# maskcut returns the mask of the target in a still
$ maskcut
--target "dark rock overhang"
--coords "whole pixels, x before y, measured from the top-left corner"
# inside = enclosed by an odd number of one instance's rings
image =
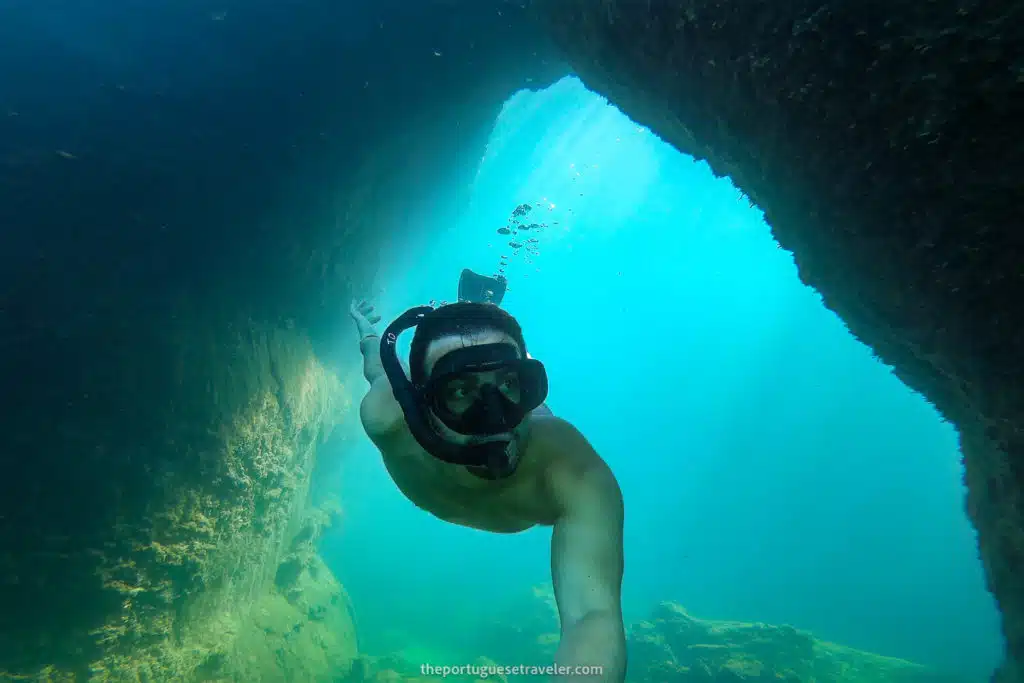
[[[978,529],[981,553],[990,585],[1001,607],[1011,663],[1002,671],[1006,680],[1020,680],[1014,663],[1024,660],[1024,385],[1024,153],[1018,126],[1024,119],[1024,4],[961,2],[721,2],[717,0],[634,1],[534,0],[532,6],[584,82],[682,151],[706,160],[717,174],[727,175],[763,209],[779,245],[793,252],[802,281],[821,293],[825,302],[904,382],[927,397],[960,431],[967,475],[969,512]]]

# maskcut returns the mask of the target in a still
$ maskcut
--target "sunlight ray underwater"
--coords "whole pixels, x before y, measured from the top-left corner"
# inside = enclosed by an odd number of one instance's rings
[[[799,280],[792,257],[776,245],[762,216],[727,179],[716,179],[706,164],[681,154],[571,78],[540,92],[522,91],[505,103],[471,189],[470,205],[452,207],[453,220],[419,215],[408,245],[381,270],[379,308],[387,321],[413,305],[451,299],[462,267],[489,274],[502,269],[510,285],[503,304],[522,324],[531,352],[549,368],[552,410],[577,425],[616,472],[626,499],[626,566],[623,607],[629,619],[644,618],[658,601],[674,600],[701,617],[792,624],[821,638],[966,675],[984,677],[997,663],[1002,648],[995,605],[985,586],[974,534],[963,509],[962,470],[954,431],[923,398],[903,386]],[[465,635],[504,595],[547,580],[548,531],[497,537],[445,525],[407,503],[394,489],[369,442],[362,442],[344,464],[348,513],[341,533],[326,540],[326,557],[354,596],[367,642],[383,643],[400,622],[404,639],[435,644]],[[501,232],[513,208],[528,203],[538,225],[536,250],[515,249]],[[354,564],[343,562],[348,547],[373,547]],[[453,610],[451,597],[486,594],[494,600],[459,602]],[[437,614],[446,614],[448,626],[438,627]]]

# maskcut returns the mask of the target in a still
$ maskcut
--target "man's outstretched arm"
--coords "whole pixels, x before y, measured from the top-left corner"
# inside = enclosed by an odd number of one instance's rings
[[[357,326],[360,350],[363,357],[364,376],[370,385],[370,389],[360,404],[360,415],[362,424],[371,440],[380,447],[383,439],[392,434],[404,423],[401,410],[396,401],[388,378],[381,363],[380,346],[380,339],[374,326],[380,320],[380,316],[375,313],[372,305],[365,301],[351,303],[350,313]]]
[[[621,587],[624,566],[623,551],[623,502],[620,490],[613,474],[580,433],[568,423],[564,423],[565,435],[561,440],[573,453],[559,459],[549,474],[549,484],[561,511],[554,525],[552,539],[552,577],[561,623],[561,640],[556,656],[555,665],[569,667],[564,677],[555,677],[556,681],[582,681],[579,666],[600,667],[602,673],[589,679],[613,683],[620,683],[625,679],[626,661],[626,642],[621,607]]]
[[[364,376],[371,386],[379,379],[385,377],[380,358],[380,338],[373,324],[380,321],[380,316],[375,313],[372,305],[365,301],[351,303],[350,314],[356,324],[359,337],[359,347],[363,358]]]

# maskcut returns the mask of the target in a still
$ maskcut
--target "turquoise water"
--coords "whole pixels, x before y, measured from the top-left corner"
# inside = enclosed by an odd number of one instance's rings
[[[982,677],[996,665],[1001,649],[996,608],[984,585],[974,533],[964,513],[962,475],[955,433],[923,399],[903,386],[798,279],[791,256],[776,247],[761,216],[726,179],[714,179],[707,166],[682,155],[569,78],[541,93],[520,93],[507,103],[471,188],[454,188],[400,227],[405,240],[385,254],[375,294],[385,320],[431,299],[452,299],[461,268],[494,273],[501,253],[510,256],[507,309],[520,320],[533,356],[546,362],[551,382],[550,407],[582,430],[617,474],[626,500],[626,572],[623,601],[627,619],[643,618],[658,600],[676,600],[701,617],[788,623],[835,642]],[[325,558],[350,590],[368,649],[447,647],[511,594],[548,579],[548,530],[501,537],[446,525],[408,504],[390,483],[373,446],[363,437],[345,455],[342,475],[346,520],[325,542]],[[537,202],[548,225],[533,263],[513,254],[497,231],[520,202]],[[355,344],[355,333],[337,343]]]

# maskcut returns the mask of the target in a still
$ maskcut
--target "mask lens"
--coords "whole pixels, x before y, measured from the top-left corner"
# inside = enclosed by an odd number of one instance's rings
[[[522,396],[521,383],[518,372],[507,367],[495,370],[454,373],[439,379],[434,386],[435,397],[445,410],[454,416],[461,416],[478,404],[485,407],[491,402],[487,400],[487,393],[498,392],[513,404],[520,404]]]
[[[446,377],[437,383],[435,393],[438,401],[450,414],[461,417],[480,397],[480,385],[474,373],[460,373]]]
[[[518,404],[521,402],[521,383],[519,375],[517,371],[509,369],[497,371],[495,379],[495,386],[498,391],[513,403]]]

